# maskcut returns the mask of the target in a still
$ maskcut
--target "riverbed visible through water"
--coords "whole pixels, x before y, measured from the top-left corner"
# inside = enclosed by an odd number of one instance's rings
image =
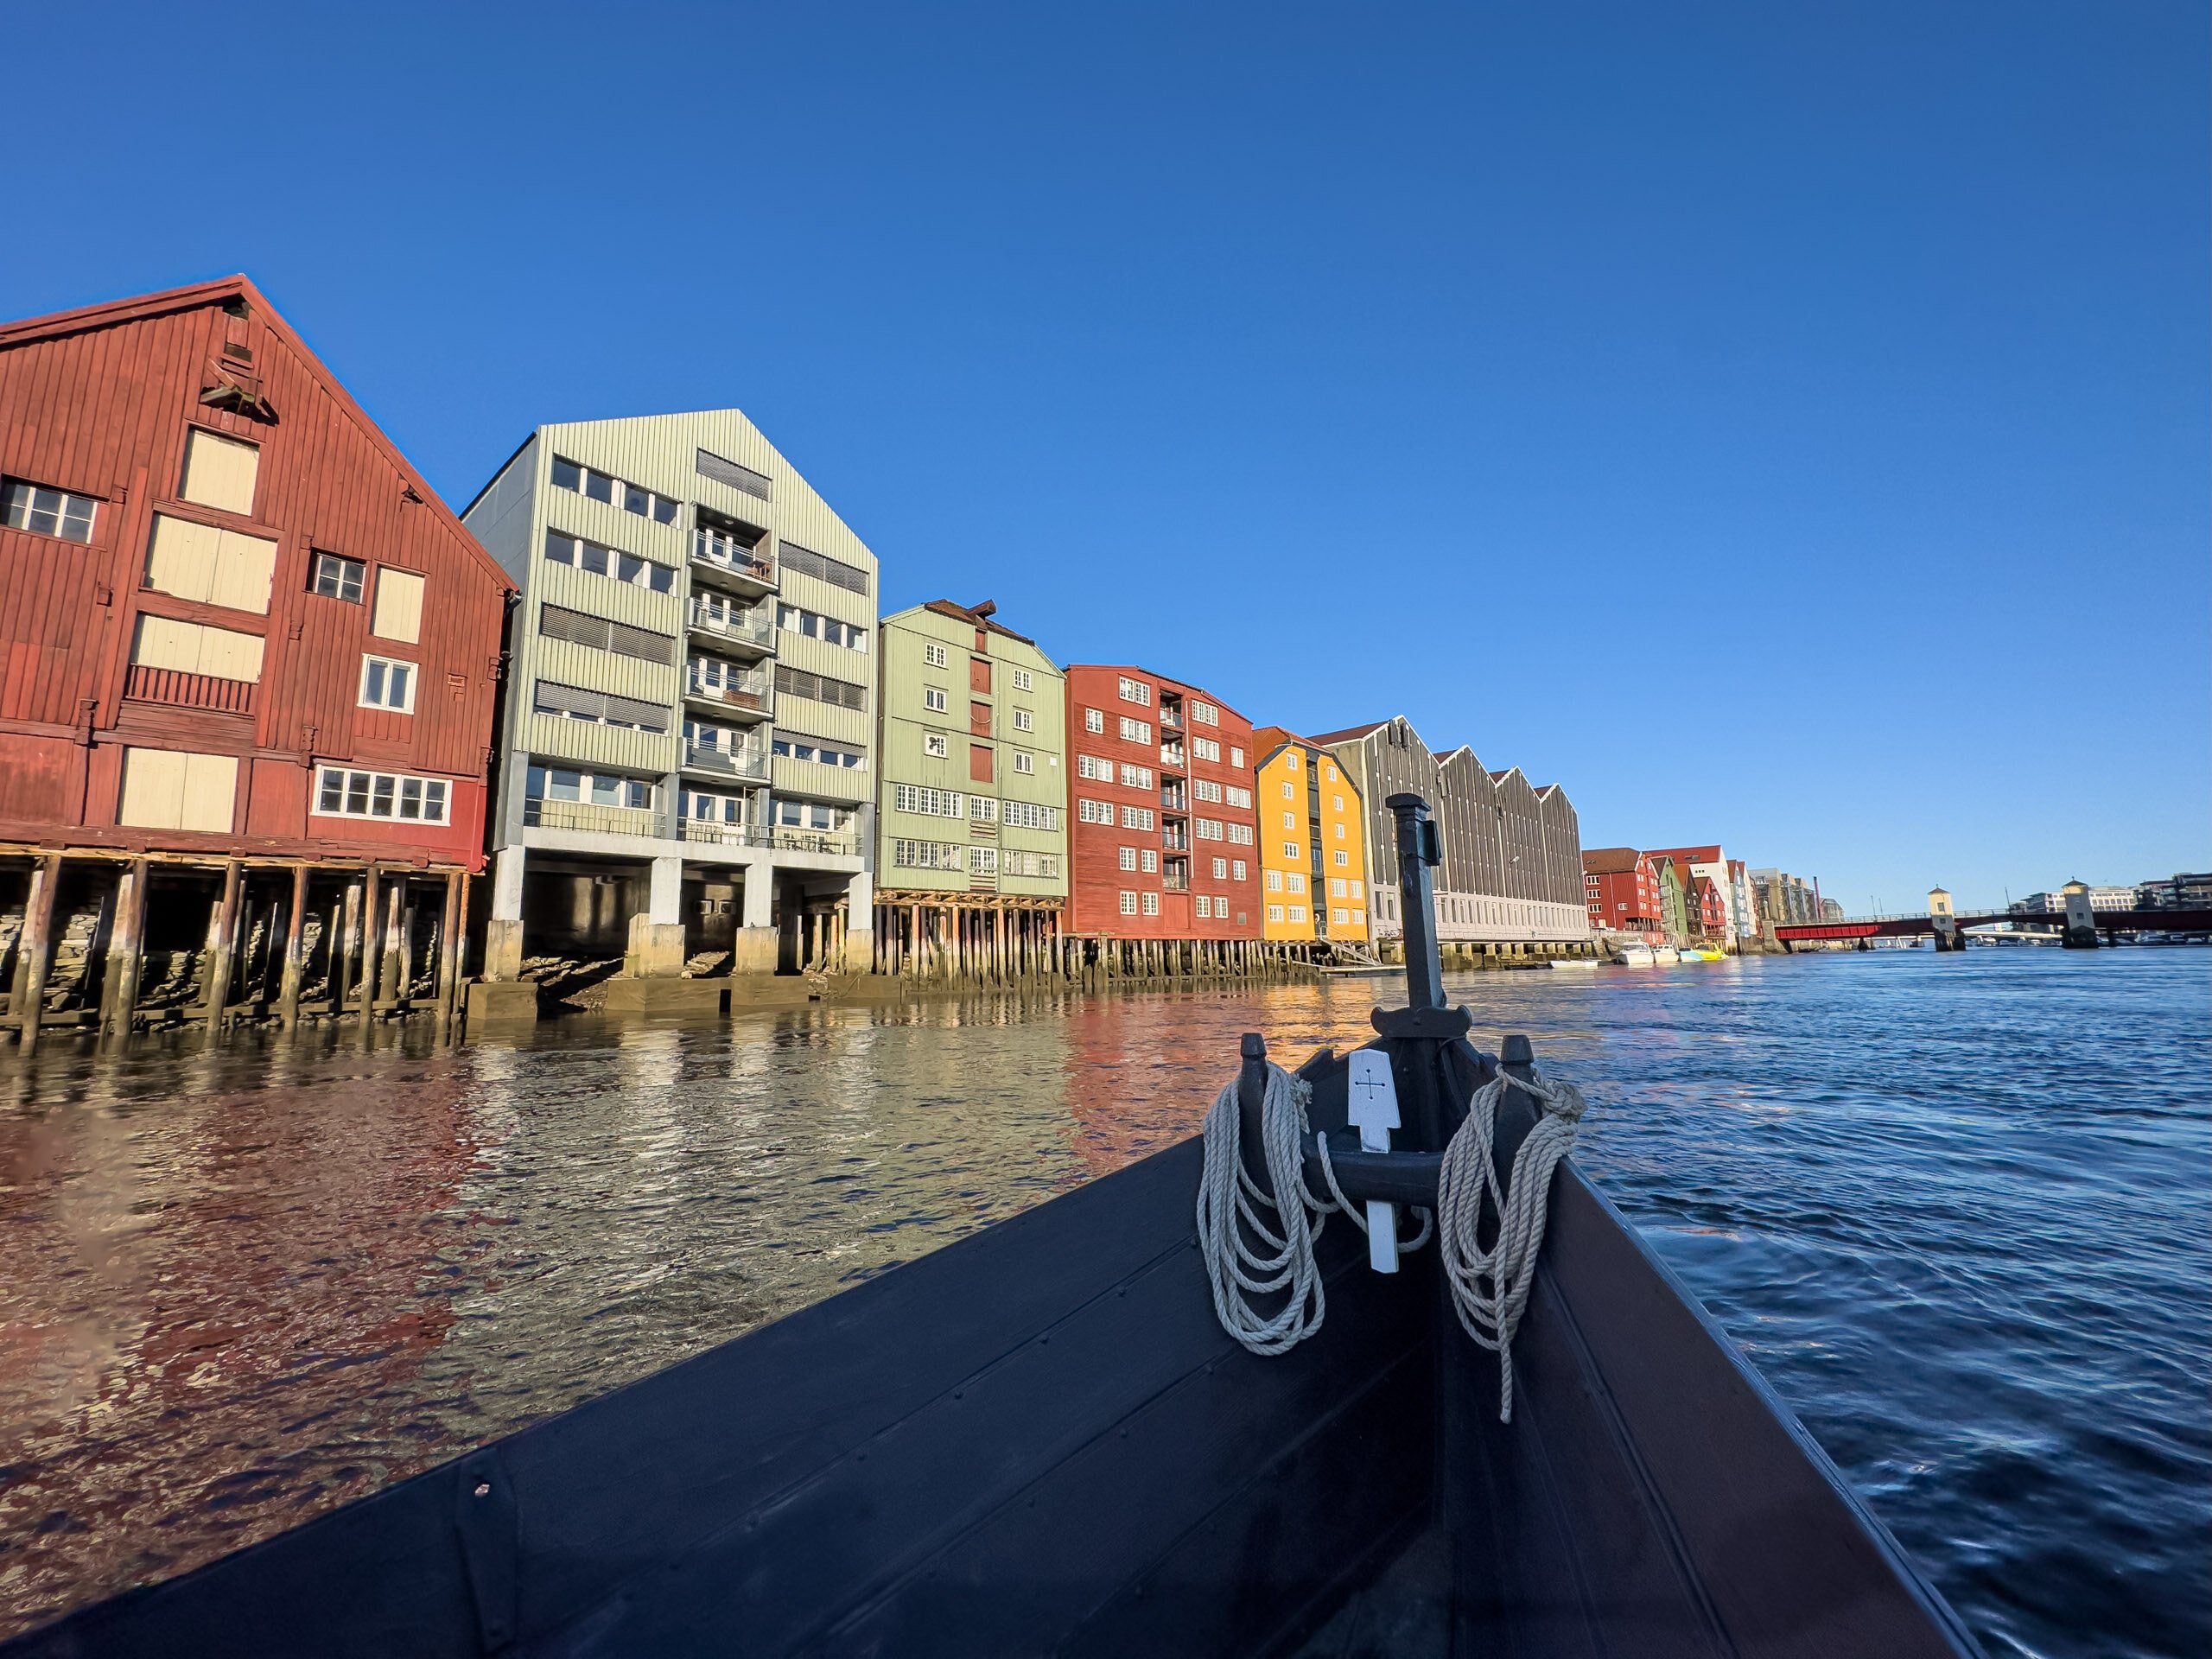
[[[1365,1039],[1369,1007],[1399,982],[1351,979],[1248,991],[953,999],[684,1024],[558,1023],[527,1039],[438,1049],[414,1031],[175,1039],[104,1058],[60,1046],[0,1058],[0,1636],[125,1586],[183,1570],[778,1317],[1192,1134],[1249,1028],[1265,1032],[1279,1060]],[[2212,951],[2141,948],[1888,952],[1452,977],[1484,1047],[1516,1030],[1590,1098],[1578,1160],[1711,1309],[1961,1612],[1990,1655],[2165,1656],[2212,1652]]]

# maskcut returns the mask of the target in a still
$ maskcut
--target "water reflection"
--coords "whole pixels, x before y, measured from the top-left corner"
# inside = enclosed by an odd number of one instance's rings
[[[22,1620],[196,1563],[789,1312],[1192,1134],[1254,1028],[1283,1064],[1366,1039],[1376,981],[1238,993],[978,995],[887,1010],[811,1009],[705,1025],[568,1022],[508,1043],[440,1051],[411,1033],[247,1037],[213,1048],[188,1034],[102,1059],[55,1046],[0,1060],[0,1603]],[[2200,1371],[2207,1344],[2203,953],[2135,951],[2062,962],[2056,952],[1713,964],[1648,972],[1490,975],[1454,982],[1485,1044],[1518,1029],[1592,1098],[1580,1157],[1691,1282],[1989,1639],[2048,1651],[2187,1651],[2212,1615],[2183,1541],[2203,1533],[2212,1454]],[[2073,1033],[2091,1029],[2126,1065],[2085,1067]]]

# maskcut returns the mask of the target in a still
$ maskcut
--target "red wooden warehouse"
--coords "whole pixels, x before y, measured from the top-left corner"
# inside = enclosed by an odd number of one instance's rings
[[[1200,956],[1234,966],[1256,956],[1262,930],[1252,726],[1246,718],[1198,687],[1132,666],[1075,665],[1066,671],[1071,810],[1068,934],[1103,941],[1199,946]],[[1150,957],[1141,951],[1132,963],[1141,971]]]
[[[0,327],[0,848],[16,892],[0,962],[10,1025],[104,1024],[397,1009],[427,999],[450,1008],[467,875],[480,868],[493,706],[511,582],[250,281],[239,276]]]

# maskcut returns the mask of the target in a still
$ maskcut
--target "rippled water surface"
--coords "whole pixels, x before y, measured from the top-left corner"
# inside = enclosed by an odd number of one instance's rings
[[[788,1312],[1192,1133],[1248,1027],[1266,1030],[1279,1058],[1362,1039],[1376,981],[1246,993],[934,1002],[676,1026],[560,1025],[529,1041],[442,1051],[393,1034],[149,1047],[107,1061],[53,1047],[0,1070],[0,1634],[133,1583],[175,1573]],[[1579,1158],[1739,1341],[1997,1655],[2191,1655],[2212,1651],[2212,1315],[2210,952],[2142,949],[1838,955],[1650,969],[1492,974],[1453,982],[1484,1043],[1518,1030],[1592,1099]]]

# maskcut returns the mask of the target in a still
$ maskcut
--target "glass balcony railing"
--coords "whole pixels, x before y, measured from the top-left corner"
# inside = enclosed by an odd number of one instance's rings
[[[768,651],[775,645],[773,620],[761,613],[733,611],[695,602],[689,609],[688,624],[693,630],[711,635],[717,639]]]
[[[649,836],[658,834],[655,813],[650,809],[624,807],[550,798],[528,798],[524,804],[525,827],[576,830],[607,834]]]
[[[1180,769],[1185,766],[1185,748],[1180,741],[1162,744],[1160,747],[1161,765]]]
[[[772,711],[772,685],[766,679],[737,679],[702,673],[696,664],[687,671],[686,696],[714,702],[737,711],[765,717]]]
[[[773,589],[778,581],[774,559],[756,549],[703,528],[695,528],[691,558],[696,564]]]
[[[690,743],[685,744],[684,768],[726,779],[760,783],[767,782],[770,775],[769,760],[765,753]]]

